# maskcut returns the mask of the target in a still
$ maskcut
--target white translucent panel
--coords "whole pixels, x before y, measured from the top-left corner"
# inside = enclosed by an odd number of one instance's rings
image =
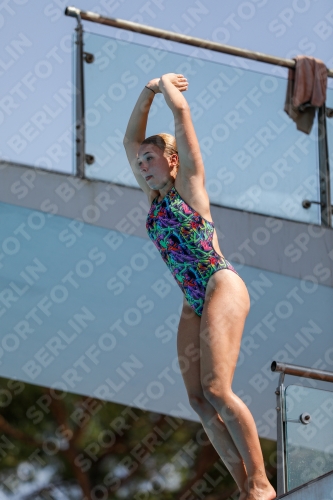
[[[333,392],[293,385],[286,388],[286,449],[288,490],[292,489],[333,470]]]
[[[138,95],[150,79],[168,72],[182,73],[189,79],[189,89],[186,93],[205,162],[206,172],[206,186],[212,203],[229,207],[312,223],[320,223],[320,210],[315,204],[307,211],[302,206],[303,199],[319,199],[316,121],[310,136],[297,131],[295,124],[283,110],[287,83],[285,79],[227,65],[125,42],[88,33],[85,39],[85,51],[93,54],[96,60],[91,64],[85,63],[86,131],[86,153],[95,157],[95,163],[86,166],[86,177],[101,179],[132,186],[137,184],[128,164],[122,143],[128,120]],[[173,117],[161,94],[154,98],[148,122],[147,135],[162,132],[174,133]]]

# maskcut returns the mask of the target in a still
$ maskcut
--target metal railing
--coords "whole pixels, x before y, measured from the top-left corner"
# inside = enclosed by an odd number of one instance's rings
[[[120,19],[106,17],[90,11],[84,11],[69,5],[65,10],[65,15],[76,18],[78,23],[76,29],[77,33],[76,42],[77,46],[76,71],[77,92],[76,103],[76,175],[85,178],[85,163],[89,164],[90,158],[85,152],[85,117],[84,94],[84,74],[83,61],[92,62],[91,55],[84,52],[83,47],[83,31],[82,20],[84,20],[150,36],[226,54],[289,68],[295,68],[295,60],[277,57],[262,53],[239,48],[165,30]],[[309,208],[312,203],[321,205],[321,224],[326,227],[331,227],[332,213],[330,186],[330,175],[326,125],[325,103],[318,111],[318,145],[319,167],[320,200],[303,200],[303,208]],[[333,78],[333,69],[327,69],[327,76]]]
[[[203,39],[165,30],[120,19],[105,17],[99,14],[88,11],[83,11],[74,7],[67,7],[65,10],[65,15],[70,16],[97,23],[106,25],[117,28],[160,38],[214,51],[276,65],[291,68],[295,68],[295,61],[292,59],[282,58],[258,52],[252,51],[218,43]],[[333,77],[333,69],[328,70],[328,77]]]
[[[289,375],[324,381],[327,382],[333,382],[333,373],[324,370],[314,369],[302,366],[273,361],[271,365],[271,371],[280,373],[279,381],[279,385],[275,391],[276,397],[277,423],[277,492],[278,496],[287,492],[287,481],[286,458],[286,429],[285,394],[285,390],[284,381],[285,375]],[[305,418],[308,418],[308,422],[306,421],[302,422],[305,424],[310,421],[310,415],[306,415]]]
[[[307,378],[329,382],[333,382],[333,373],[327,371],[309,368],[301,366],[295,365],[274,361],[273,361],[271,365],[271,370],[274,372],[280,372],[281,374],[285,374]]]

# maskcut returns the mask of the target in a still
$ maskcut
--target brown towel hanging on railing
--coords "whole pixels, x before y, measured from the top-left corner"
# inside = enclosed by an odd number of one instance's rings
[[[308,56],[301,55],[295,58],[296,64],[295,69],[289,69],[287,90],[284,110],[297,125],[297,129],[307,134],[311,132],[313,122],[316,108],[322,106],[325,102],[326,98],[327,78],[327,69],[325,65],[321,60]]]

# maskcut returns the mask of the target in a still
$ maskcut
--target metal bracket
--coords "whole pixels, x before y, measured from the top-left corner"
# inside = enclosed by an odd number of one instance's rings
[[[306,209],[308,209],[310,208],[312,204],[317,204],[321,206],[322,207],[326,206],[325,205],[323,202],[311,200],[304,199],[302,202],[302,207]],[[331,205],[329,205],[329,210],[331,210],[332,215],[333,213],[333,206]]]
[[[93,54],[92,53],[84,52],[83,53],[84,59],[86,63],[90,64],[94,62],[95,60],[95,58]]]
[[[302,201],[302,204],[303,208],[308,209],[310,208],[312,204],[317,204],[323,206],[323,203],[318,201],[310,200],[309,200],[306,199]]]
[[[95,161],[95,157],[93,155],[87,154],[85,156],[85,160],[88,165],[90,165],[94,163]]]

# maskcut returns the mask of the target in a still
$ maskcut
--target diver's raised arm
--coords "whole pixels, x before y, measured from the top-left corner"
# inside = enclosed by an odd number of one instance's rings
[[[203,183],[205,178],[203,161],[201,156],[200,147],[192,121],[190,108],[184,96],[173,82],[177,76],[178,78],[183,76],[170,73],[162,76],[159,81],[159,87],[164,96],[166,102],[174,115],[175,129],[175,134],[178,150],[180,167],[179,171],[184,181],[188,180]]]
[[[140,171],[137,157],[140,146],[146,135],[146,130],[149,112],[155,94],[161,92],[159,85],[160,81],[160,78],[154,78],[148,82],[146,86],[142,90],[134,107],[129,120],[123,142],[127,157],[133,172],[138,183],[142,190],[147,194],[148,198],[149,198],[159,193],[148,186]],[[181,75],[176,75],[170,79],[170,84],[174,86],[178,93],[179,93],[187,89],[188,84],[186,78]]]
[[[149,111],[154,98],[155,94],[160,91],[158,85],[160,79],[154,79],[149,82],[142,90],[132,111],[125,134],[123,143],[126,151],[132,149],[134,144],[140,144],[145,138],[146,129]]]
[[[137,161],[137,155],[140,146],[145,137],[149,111],[154,98],[155,94],[160,92],[159,85],[159,78],[154,79],[149,81],[145,87],[142,90],[132,111],[127,127],[124,138],[123,143],[127,156],[129,162],[135,177],[141,189],[149,196],[150,189],[140,173]]]

